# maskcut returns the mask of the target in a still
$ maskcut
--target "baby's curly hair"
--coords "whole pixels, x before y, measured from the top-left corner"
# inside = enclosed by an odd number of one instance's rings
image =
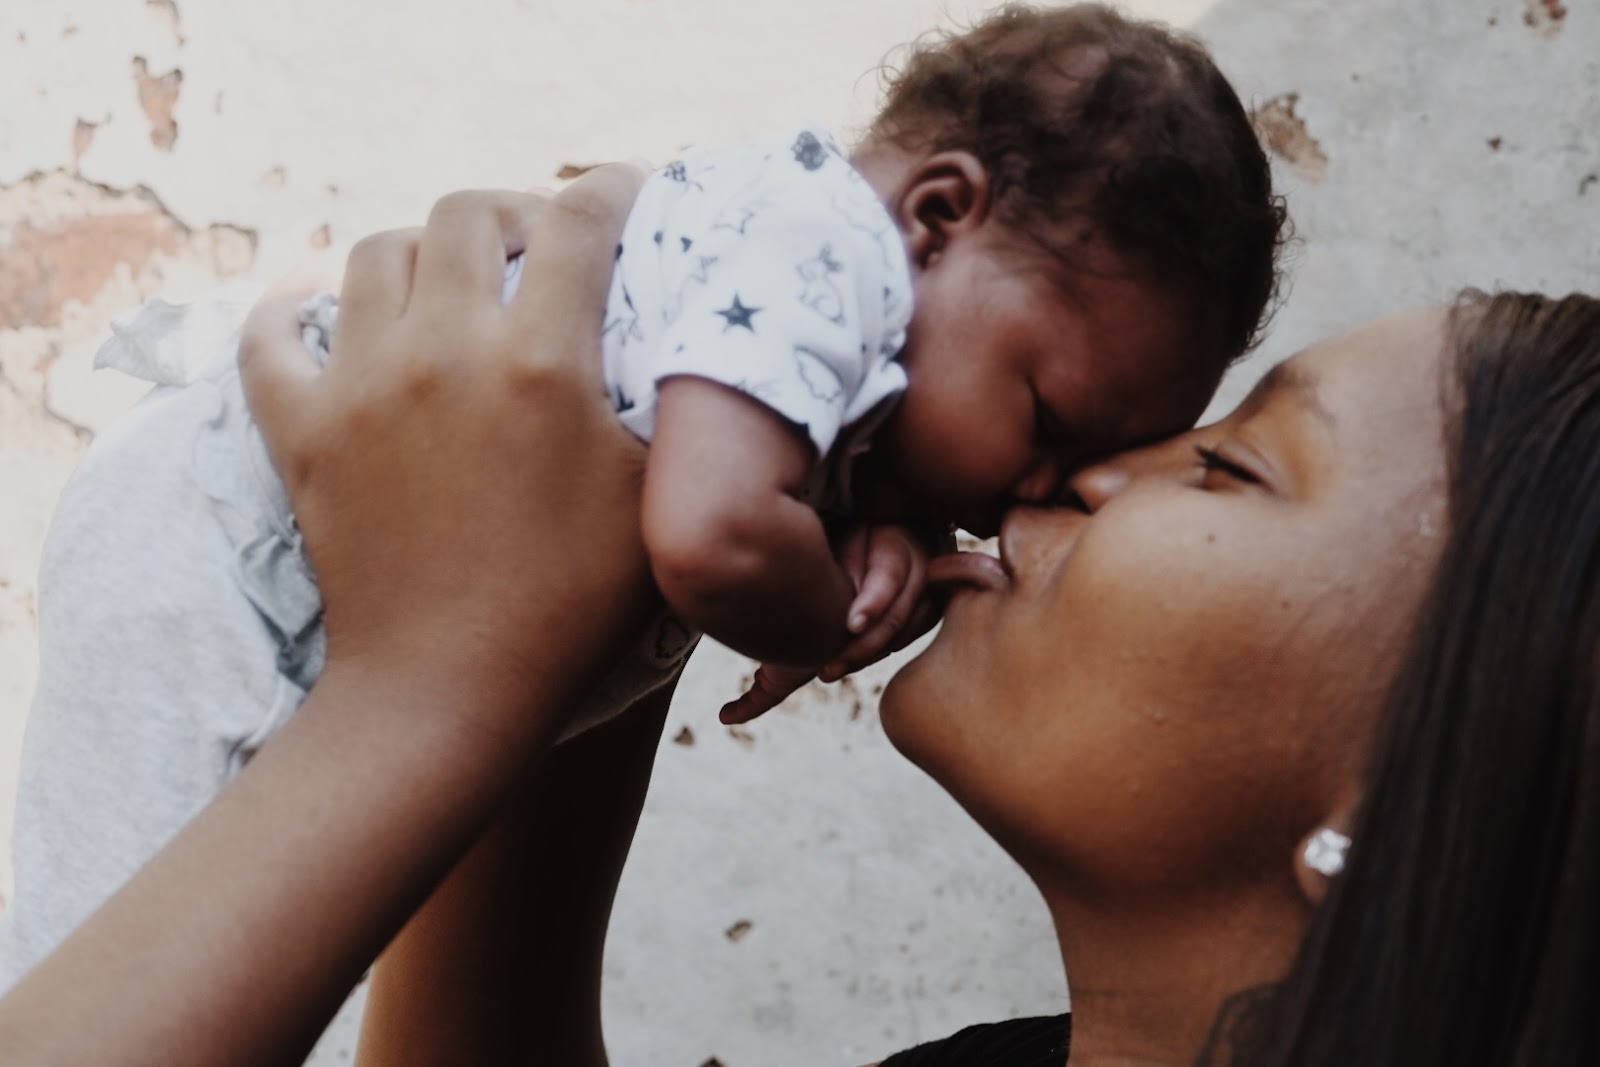
[[[916,151],[968,150],[986,167],[1001,221],[1032,238],[1069,267],[1083,268],[1085,248],[1108,248],[1138,273],[1184,292],[1214,324],[1228,359],[1240,357],[1258,342],[1279,286],[1278,254],[1289,235],[1283,198],[1273,192],[1269,163],[1238,96],[1198,40],[1156,23],[1132,20],[1101,4],[1080,4],[1051,10],[1010,3],[963,32],[936,33],[913,44],[903,62],[887,73],[886,102],[867,138]]]

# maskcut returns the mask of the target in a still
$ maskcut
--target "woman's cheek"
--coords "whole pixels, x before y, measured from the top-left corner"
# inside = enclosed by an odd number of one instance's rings
[[[1261,665],[1261,651],[1294,641],[1293,624],[1307,609],[1292,568],[1285,569],[1281,540],[1262,528],[1231,529],[1201,508],[1168,508],[1148,522],[1090,528],[1062,569],[1053,597],[1060,614],[1052,625],[1064,636],[1057,648],[1072,660],[1126,675],[1129,692],[1156,687],[1166,690],[1247,678]]]

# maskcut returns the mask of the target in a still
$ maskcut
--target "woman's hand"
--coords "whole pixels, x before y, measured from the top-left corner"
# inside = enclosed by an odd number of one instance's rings
[[[447,682],[513,700],[529,687],[537,644],[549,641],[553,621],[586,667],[598,665],[618,650],[630,611],[642,609],[649,588],[639,539],[638,502],[644,450],[622,429],[604,400],[594,292],[605,292],[617,227],[636,190],[639,176],[629,168],[602,168],[554,201],[517,193],[461,193],[439,201],[425,230],[388,233],[360,242],[351,254],[331,358],[321,371],[301,345],[293,297],[263,304],[247,323],[241,357],[250,403],[286,485],[325,599],[330,665],[359,664],[384,673],[424,670],[432,683]],[[536,216],[543,239],[527,249],[524,283],[508,306],[500,301],[506,255],[520,253]]]

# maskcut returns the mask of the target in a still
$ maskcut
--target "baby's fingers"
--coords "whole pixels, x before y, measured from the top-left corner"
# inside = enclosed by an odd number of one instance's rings
[[[857,636],[835,661],[825,666],[818,677],[825,682],[831,682],[870,664],[903,646],[922,631],[907,634],[922,602],[926,579],[925,561],[913,552],[902,556],[895,556],[895,570],[903,570],[903,578],[892,600],[868,628]]]
[[[869,550],[866,569],[847,614],[847,628],[851,634],[861,635],[868,627],[878,622],[897,600],[911,576],[915,564],[910,551],[895,551],[896,547],[905,547],[898,542],[888,541],[875,545]]]
[[[749,722],[782,703],[782,701],[809,682],[814,676],[811,671],[798,668],[781,667],[764,664],[758,668],[749,691],[723,707],[718,718],[726,725],[737,725]]]
[[[878,660],[904,643],[897,639],[911,613],[911,607],[902,608],[897,600],[884,615],[851,642],[835,661],[825,666],[817,675],[824,682],[833,682]]]
[[[868,552],[870,541],[870,527],[856,527],[848,532],[841,540],[836,550],[837,560],[841,568],[849,578],[853,588],[859,591],[865,579],[869,566]]]
[[[243,327],[238,358],[242,382],[249,405],[277,468],[291,486],[298,482],[310,426],[321,368],[302,340],[298,309],[306,294],[297,290],[268,295],[251,311]]]

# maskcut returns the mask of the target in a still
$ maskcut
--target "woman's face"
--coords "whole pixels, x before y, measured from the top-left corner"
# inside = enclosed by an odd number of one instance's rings
[[[932,647],[900,673],[883,699],[883,724],[894,744],[948,788],[1037,877],[1066,878],[1086,890],[1125,892],[1289,873],[1295,843],[1322,819],[1354,776],[1445,531],[1441,393],[1444,314],[1421,312],[1386,320],[1315,348],[1278,368],[1224,421],[1082,471],[1072,483],[1087,507],[1012,511],[999,540],[1009,580],[957,593]]]

